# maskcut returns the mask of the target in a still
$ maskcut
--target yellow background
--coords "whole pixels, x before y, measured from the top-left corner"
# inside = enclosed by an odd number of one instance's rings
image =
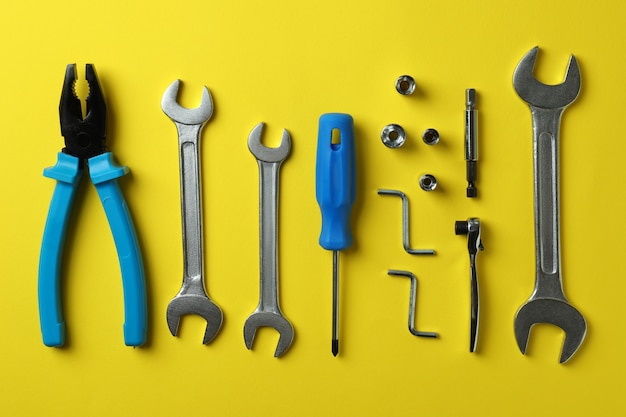
[[[0,409],[2,415],[130,416],[167,415],[385,416],[398,415],[485,416],[623,414],[626,277],[624,273],[624,120],[626,3],[618,1],[326,1],[105,1],[5,1],[0,11],[3,56],[0,113],[2,121],[1,182]],[[82,81],[85,63],[95,63],[108,105],[108,140],[118,162],[132,169],[120,182],[133,216],[143,252],[149,297],[149,332],[147,345],[133,350],[122,343],[123,306],[118,261],[106,219],[93,185],[85,180],[76,205],[64,259],[63,296],[69,343],[62,349],[46,348],[41,341],[37,302],[37,271],[41,238],[54,182],[41,176],[43,168],[54,164],[63,143],[59,128],[58,105],[66,64],[76,62]],[[513,334],[513,316],[534,288],[531,113],[512,88],[512,72],[523,55],[535,45],[541,46],[535,75],[548,84],[561,82],[571,52],[579,59],[583,89],[577,101],[565,112],[561,129],[562,267],[566,295],[588,320],[587,339],[569,363],[557,363],[564,333],[547,325],[533,329],[526,357],[519,352]],[[171,337],[164,320],[167,304],[181,286],[182,264],[178,153],[175,127],[159,108],[164,89],[177,77],[183,81],[179,102],[196,107],[203,84],[209,86],[216,109],[201,138],[207,291],[226,314],[222,330],[208,347],[201,344],[205,324],[197,317],[184,318],[179,338]],[[332,254],[318,247],[320,217],[314,190],[318,116],[327,112],[349,112],[355,119],[359,192],[352,216],[355,245],[341,254],[341,352],[336,359],[330,354]],[[243,344],[243,324],[258,302],[258,168],[246,145],[248,133],[259,121],[266,121],[265,143],[276,147],[282,127],[291,131],[294,148],[282,168],[279,249],[281,307],[297,332],[290,350],[280,360],[272,357],[278,338],[273,330],[261,330],[251,352]],[[482,320],[477,353],[469,354],[469,287],[466,237],[453,235],[454,220],[481,217],[485,250],[478,257]],[[479,92],[479,199],[466,199],[463,151],[464,90],[473,86]],[[404,190],[411,202],[411,245],[438,250],[435,258],[406,255],[401,246],[400,199],[376,195],[378,187]],[[411,270],[419,279],[417,328],[441,333],[437,340],[415,338],[406,330],[409,280],[386,276],[389,268]],[[392,150],[382,145],[378,133],[387,123],[403,124],[409,137],[403,148]],[[418,93],[405,98],[394,90],[395,77],[407,73],[417,79]],[[440,188],[429,194],[418,189],[417,180],[425,171],[438,177]],[[422,130],[438,128],[442,142],[431,148],[420,140]]]

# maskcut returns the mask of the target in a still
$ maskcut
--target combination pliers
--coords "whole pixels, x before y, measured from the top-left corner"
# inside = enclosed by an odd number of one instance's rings
[[[84,170],[88,167],[89,174],[104,208],[112,233],[119,259],[123,283],[125,317],[124,330],[125,345],[140,346],[146,341],[147,321],[146,290],[143,264],[138,242],[128,208],[117,182],[118,178],[128,173],[128,167],[115,165],[112,153],[107,151],[105,144],[106,128],[106,106],[94,66],[86,64],[86,79],[90,88],[86,103],[86,116],[82,116],[81,103],[75,93],[76,65],[70,63],[67,67],[59,106],[61,133],[65,141],[65,147],[59,152],[56,165],[45,169],[44,176],[57,181],[52,198],[45,227],[40,257],[38,287],[40,321],[43,341],[46,346],[57,347],[65,343],[66,327],[62,312],[61,293],[61,268],[63,249],[76,192]]]

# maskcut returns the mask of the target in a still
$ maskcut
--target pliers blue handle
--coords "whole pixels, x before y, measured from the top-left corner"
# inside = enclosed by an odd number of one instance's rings
[[[60,105],[61,127],[66,146],[58,155],[57,165],[44,170],[44,176],[57,180],[44,231],[40,257],[38,290],[40,318],[43,341],[46,346],[56,347],[64,345],[66,337],[66,328],[62,310],[61,291],[61,266],[66,237],[76,192],[86,165],[104,208],[113,236],[119,259],[123,283],[125,316],[124,337],[127,346],[139,346],[145,343],[147,331],[147,310],[145,276],[139,245],[127,205],[116,180],[128,172],[128,167],[115,165],[112,153],[106,151],[104,144],[106,110],[94,67],[88,64],[86,76],[90,86],[90,91],[87,101],[87,116],[83,119],[79,102],[73,90],[76,73],[72,63],[67,68],[65,81]]]
[[[108,152],[89,159],[90,175],[102,203],[111,228],[119,259],[123,283],[125,315],[124,334],[125,343],[129,346],[139,346],[145,343],[147,330],[147,313],[145,280],[141,255],[136,235],[127,205],[116,180],[128,172],[128,168],[114,165],[111,152]],[[44,345],[56,347],[61,346],[65,343],[65,323],[62,312],[61,291],[61,264],[64,245],[77,186],[82,176],[79,158],[60,152],[56,166],[44,170],[44,176],[57,180],[46,223],[41,251],[39,270],[39,304],[41,327]]]

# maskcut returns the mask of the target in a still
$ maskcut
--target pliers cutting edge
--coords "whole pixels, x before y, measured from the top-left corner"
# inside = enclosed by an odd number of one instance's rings
[[[106,106],[93,65],[86,64],[86,77],[89,87],[89,94],[86,100],[86,117],[82,117],[81,104],[74,90],[76,79],[76,64],[68,64],[59,107],[61,130],[66,145],[58,155],[57,165],[44,169],[44,176],[57,181],[52,198],[45,227],[40,257],[38,288],[40,321],[44,345],[54,347],[62,346],[65,342],[66,327],[63,316],[60,290],[62,254],[75,195],[85,167],[88,166],[89,174],[101,200],[111,229],[118,254],[123,282],[125,316],[124,331],[125,344],[129,346],[140,346],[146,341],[147,321],[146,290],[143,264],[137,239],[128,208],[117,182],[118,178],[129,172],[128,167],[115,165],[112,153],[107,151],[105,144],[106,128]]]

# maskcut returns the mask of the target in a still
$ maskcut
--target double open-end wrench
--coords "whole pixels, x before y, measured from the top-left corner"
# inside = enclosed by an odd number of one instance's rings
[[[257,329],[261,327],[271,327],[278,331],[280,336],[274,356],[279,358],[290,347],[294,334],[293,326],[283,315],[279,305],[277,247],[279,187],[279,171],[282,163],[290,153],[291,147],[291,141],[289,133],[284,128],[280,145],[276,148],[269,148],[260,143],[264,125],[260,122],[250,133],[248,141],[249,150],[256,158],[259,166],[260,190],[260,294],[259,304],[256,309],[247,319],[244,326],[244,338],[247,349],[251,349]]]
[[[560,242],[559,185],[559,135],[561,115],[565,108],[577,98],[581,83],[579,68],[575,56],[571,56],[564,82],[558,85],[548,86],[538,81],[532,74],[538,50],[536,46],[524,56],[514,72],[513,83],[516,92],[530,106],[533,126],[534,164],[534,200],[536,256],[536,279],[534,291],[528,300],[517,312],[514,325],[516,339],[521,352],[525,355],[530,329],[535,323],[549,323],[559,327],[565,331],[565,338],[559,362],[564,363],[578,350],[586,334],[586,321],[579,311],[570,304],[563,292],[561,272]]]
[[[211,118],[213,108],[211,96],[208,89],[204,87],[200,105],[194,109],[183,108],[176,102],[180,81],[176,80],[166,90],[162,99],[162,110],[176,124],[179,140],[179,156],[180,160],[184,266],[183,271],[183,283],[179,292],[169,303],[166,314],[168,326],[172,335],[177,336],[181,315],[194,314],[202,317],[208,322],[202,343],[207,344],[216,336],[222,326],[223,314],[220,308],[209,298],[205,289],[204,279],[202,217],[200,177],[200,160],[199,137],[204,124]]]

